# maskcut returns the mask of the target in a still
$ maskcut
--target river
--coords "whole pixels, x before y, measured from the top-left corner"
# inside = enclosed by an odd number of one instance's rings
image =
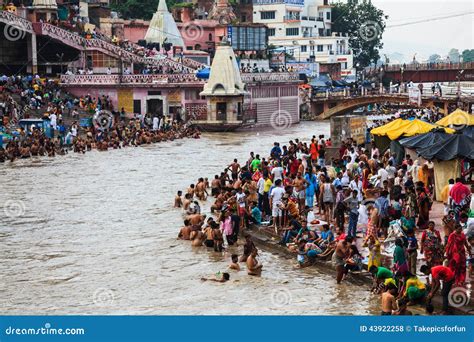
[[[182,223],[182,212],[173,208],[173,198],[178,189],[183,190],[200,176],[212,177],[234,158],[246,160],[251,150],[266,157],[274,141],[285,143],[294,138],[308,140],[312,135],[329,134],[329,123],[312,123],[298,124],[282,132],[268,131],[218,134],[206,133],[199,140],[189,139],[106,152],[93,151],[82,155],[72,153],[63,157],[49,158],[43,157],[0,164],[1,191],[0,200],[4,210],[0,211],[0,303],[3,314],[13,315],[18,314],[112,314],[149,315],[172,314],[311,314],[333,315],[346,314],[373,314],[378,312],[379,299],[371,295],[366,285],[360,286],[348,283],[336,286],[333,274],[318,268],[294,269],[295,261],[264,251],[259,252],[265,268],[261,277],[250,277],[243,271],[231,274],[231,281],[225,284],[199,281],[201,277],[208,277],[219,271],[225,271],[230,259],[203,248],[192,248],[188,242],[175,240]]]

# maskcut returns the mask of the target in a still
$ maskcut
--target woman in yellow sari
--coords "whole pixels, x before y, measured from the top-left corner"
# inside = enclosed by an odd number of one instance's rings
[[[381,266],[381,246],[380,242],[376,236],[376,235],[371,234],[368,238],[367,242],[367,246],[369,250],[368,263],[368,269],[370,269],[372,265],[373,266],[377,266],[377,267]]]

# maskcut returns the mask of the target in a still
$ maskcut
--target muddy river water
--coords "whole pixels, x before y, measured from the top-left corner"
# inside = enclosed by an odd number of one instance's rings
[[[206,314],[372,314],[378,312],[379,299],[370,294],[366,285],[344,284],[336,286],[333,274],[316,268],[294,269],[295,260],[282,257],[265,250],[260,252],[260,260],[265,266],[261,277],[250,277],[243,271],[231,274],[231,281],[225,284],[201,282],[200,277],[208,277],[227,268],[229,258],[202,248],[192,248],[188,242],[175,240],[182,221],[182,212],[173,208],[173,199],[177,190],[185,188],[201,176],[212,177],[234,158],[246,160],[250,150],[267,156],[274,140],[285,143],[294,138],[309,140],[311,135],[329,134],[329,123],[303,123],[283,131],[251,131],[240,133],[206,133],[200,140],[188,139],[106,152],[93,151],[84,155],[70,154],[63,157],[22,160],[0,164],[0,204],[4,207],[0,212],[0,303],[3,314]]]

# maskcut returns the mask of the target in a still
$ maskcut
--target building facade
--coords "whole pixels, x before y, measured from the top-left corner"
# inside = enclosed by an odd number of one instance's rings
[[[338,33],[332,32],[332,7],[327,0],[253,0],[253,23],[261,23],[268,26],[269,43],[277,48],[282,48],[298,62],[335,63],[341,63],[341,76],[353,75],[353,57],[349,45],[349,38]]]

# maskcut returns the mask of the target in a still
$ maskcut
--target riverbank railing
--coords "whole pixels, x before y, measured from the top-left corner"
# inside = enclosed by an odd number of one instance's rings
[[[140,85],[177,83],[178,84],[204,84],[205,81],[196,77],[194,73],[186,74],[177,73],[175,74],[149,74],[127,75],[120,75],[116,74],[108,75],[99,74],[69,75],[62,75],[60,79],[62,84],[71,86],[76,85],[115,85],[126,84]],[[271,82],[290,82],[299,81],[299,77],[298,74],[292,73],[242,73],[242,79],[244,83]]]

